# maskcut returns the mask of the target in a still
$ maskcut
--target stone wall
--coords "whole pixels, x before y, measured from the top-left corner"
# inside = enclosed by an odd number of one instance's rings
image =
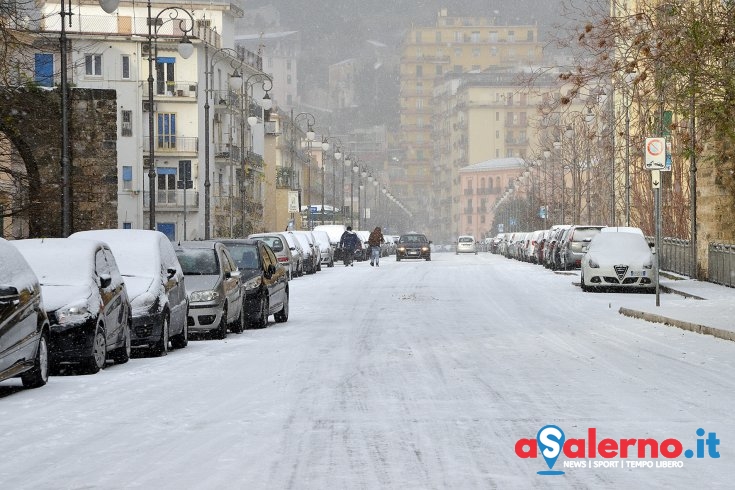
[[[18,219],[28,220],[29,237],[57,237],[62,235],[61,150],[61,115],[59,90],[48,91],[31,88],[26,89],[6,88],[0,90],[0,131],[5,134],[25,166],[27,195],[19,195],[12,198],[14,208],[23,210]],[[117,103],[115,90],[71,89],[69,100],[69,153],[72,164],[72,231],[117,226],[117,199],[116,124]]]

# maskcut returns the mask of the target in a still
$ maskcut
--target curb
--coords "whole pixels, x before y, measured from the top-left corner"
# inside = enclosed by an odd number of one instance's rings
[[[685,321],[673,319],[656,314],[621,307],[618,312],[625,316],[636,318],[655,323],[661,323],[665,325],[676,327],[685,330],[707,335],[711,335],[724,340],[735,341],[735,332],[714,327],[710,327]]]

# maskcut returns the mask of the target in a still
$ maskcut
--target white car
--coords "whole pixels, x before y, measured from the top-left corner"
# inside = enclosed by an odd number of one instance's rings
[[[467,235],[459,236],[456,246],[455,254],[464,253],[472,253],[477,254],[477,245],[475,240],[473,236]]]
[[[606,288],[615,289],[645,290],[652,293],[655,289],[653,265],[654,259],[651,251],[644,237],[637,233],[617,232],[615,233],[599,233],[592,238],[586,252],[581,261],[581,287],[583,291]]]

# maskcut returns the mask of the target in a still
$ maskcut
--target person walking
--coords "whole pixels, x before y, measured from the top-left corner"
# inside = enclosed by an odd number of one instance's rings
[[[348,226],[342,235],[340,241],[340,247],[342,250],[343,261],[345,266],[354,266],[353,262],[355,251],[361,246],[359,237],[356,233],[352,231],[352,227]]]
[[[370,234],[368,240],[368,244],[370,248],[371,257],[370,264],[372,266],[379,266],[379,261],[381,253],[381,244],[385,242],[385,240],[380,227],[376,227]]]

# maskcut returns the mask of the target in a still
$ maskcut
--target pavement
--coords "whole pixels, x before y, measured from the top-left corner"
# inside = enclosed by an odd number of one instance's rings
[[[679,276],[667,274],[660,277],[659,307],[653,301],[649,307],[638,305],[634,308],[621,307],[618,312],[623,315],[637,318],[703,334],[711,335],[726,340],[735,341],[735,288]]]

